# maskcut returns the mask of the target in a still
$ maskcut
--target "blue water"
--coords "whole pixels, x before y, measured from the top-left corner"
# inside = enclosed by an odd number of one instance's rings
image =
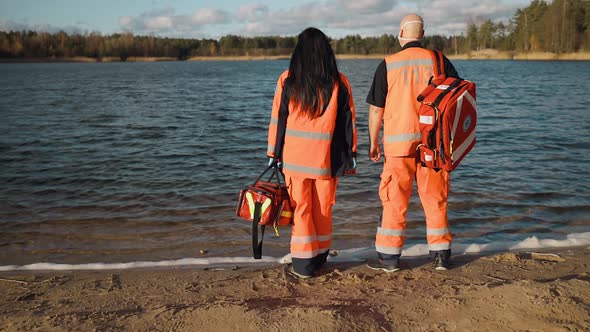
[[[249,224],[233,216],[237,192],[263,169],[266,159],[266,132],[276,80],[288,64],[287,60],[252,62],[179,62],[151,63],[41,64],[0,64],[0,249],[0,265],[42,262],[69,263],[96,262],[121,262],[215,256],[247,256],[250,252]],[[590,62],[454,61],[460,75],[477,83],[478,116],[477,145],[452,175],[449,217],[457,244],[519,241],[533,235],[542,238],[565,238],[566,234],[590,231],[590,182],[586,168],[590,163]],[[364,101],[379,60],[342,60],[338,66],[351,80],[356,105],[359,134],[359,176],[341,179],[334,215],[334,247],[341,249],[372,246],[380,212],[377,190],[382,165],[367,160],[367,105]],[[425,242],[424,217],[419,200],[413,196],[408,215],[408,245]],[[285,228],[280,239],[266,233],[265,254],[287,254],[289,229]]]

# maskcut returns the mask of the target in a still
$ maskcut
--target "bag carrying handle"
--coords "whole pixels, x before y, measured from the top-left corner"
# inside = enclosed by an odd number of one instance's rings
[[[277,183],[280,187],[281,186],[280,173],[282,173],[279,169],[277,163],[273,163],[267,167],[255,181],[253,185],[256,185],[263,177],[269,170],[273,169],[273,172],[270,177],[268,181],[268,182],[272,181],[273,178],[276,177]]]
[[[441,94],[437,97],[433,103],[434,108],[435,107],[438,107],[443,98],[450,92],[454,90],[462,81],[463,83],[463,79],[459,78],[456,78]]]

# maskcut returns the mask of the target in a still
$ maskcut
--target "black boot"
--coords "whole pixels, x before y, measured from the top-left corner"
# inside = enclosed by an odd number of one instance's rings
[[[365,265],[371,269],[375,270],[379,270],[390,273],[395,272],[400,270],[399,261],[400,255],[385,255],[378,252],[378,259],[374,261],[369,262]]]
[[[434,257],[433,266],[435,270],[440,270],[444,271],[449,269],[451,264],[450,261],[451,254],[451,250],[450,249],[448,250],[432,251],[429,253],[434,254]]]
[[[329,255],[329,250],[324,251],[326,252],[320,254],[313,258],[312,259],[312,264],[316,272],[326,263],[328,255]]]

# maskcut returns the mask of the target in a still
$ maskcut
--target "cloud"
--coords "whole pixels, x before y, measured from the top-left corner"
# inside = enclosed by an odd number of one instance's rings
[[[145,23],[145,27],[149,30],[160,30],[169,29],[173,27],[174,26],[173,19],[173,18],[166,16],[159,16],[148,19],[143,23]]]
[[[128,16],[124,16],[119,18],[119,24],[122,26],[126,27],[131,25],[133,18]]]
[[[269,9],[267,5],[257,4],[247,4],[249,5],[244,5],[239,8],[236,16],[238,20],[243,21],[251,21],[263,19],[268,16]]]
[[[354,1],[344,0],[337,0],[334,4],[341,6],[348,11],[359,13],[379,13],[388,11],[392,9],[396,3],[396,1],[384,0],[358,0]]]
[[[305,28],[311,26],[319,28],[332,37],[340,37],[350,34],[359,34],[365,36],[376,36],[386,33],[397,34],[399,27],[399,23],[405,14],[416,12],[424,17],[427,34],[449,35],[464,32],[468,21],[477,21],[483,18],[497,21],[502,20],[506,21],[515,13],[516,9],[527,5],[529,0],[480,0],[476,2],[468,1],[444,0],[358,0],[354,1],[346,0],[326,0],[298,4],[285,9],[279,9],[271,11],[266,5],[253,4],[242,6],[236,15],[237,19],[242,23],[234,33],[245,35],[295,35]]]
[[[154,10],[145,12],[136,17],[126,16],[119,18],[119,25],[125,31],[132,32],[136,34],[152,34],[170,36],[193,36],[196,31],[206,26],[218,24],[223,24],[231,22],[231,18],[228,12],[215,9],[204,8],[197,11],[191,15],[177,15],[174,9],[169,8]]]
[[[236,16],[244,25],[240,32],[246,35],[293,35],[310,26],[314,26],[325,31],[340,31],[340,35],[346,34],[361,33],[358,29],[363,29],[375,26],[376,22],[386,22],[395,16],[394,9],[398,1],[384,0],[359,0],[355,1],[343,0],[328,0],[303,3],[288,8],[271,11],[264,5],[253,5],[242,6]]]
[[[175,14],[175,10],[171,8],[165,8],[167,9],[154,10],[142,13],[137,17],[126,16],[119,18],[119,24],[123,30],[138,33],[142,33],[169,32],[179,25],[181,21],[186,19]]]
[[[227,12],[215,9],[210,9],[206,8],[198,11],[193,14],[192,18],[192,22],[196,25],[201,25],[222,24],[231,22],[230,16]]]
[[[509,3],[505,1],[489,0],[480,0],[477,2],[467,2],[460,4],[452,0],[431,0],[429,1],[422,1],[422,5],[429,10],[423,10],[423,17],[425,21],[425,29],[427,33],[434,34],[457,34],[465,31],[467,22],[479,22],[488,19],[507,22],[514,14],[518,8],[524,7],[528,3],[523,3],[519,4],[513,1]]]
[[[52,33],[56,33],[62,31],[71,34],[80,34],[84,32],[87,28],[81,26],[81,22],[76,23],[76,25],[55,26],[50,24],[36,24],[30,23],[26,21],[19,22],[12,20],[7,20],[0,18],[0,31],[40,31]]]

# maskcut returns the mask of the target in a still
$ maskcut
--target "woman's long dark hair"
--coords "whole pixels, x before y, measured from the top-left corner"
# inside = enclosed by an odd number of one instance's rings
[[[305,113],[311,118],[315,118],[322,115],[329,102],[335,84],[339,83],[339,74],[334,53],[329,41],[325,34],[318,29],[309,27],[299,34],[297,43],[293,52],[290,63],[287,90],[290,100],[296,104],[301,106],[301,111]]]

